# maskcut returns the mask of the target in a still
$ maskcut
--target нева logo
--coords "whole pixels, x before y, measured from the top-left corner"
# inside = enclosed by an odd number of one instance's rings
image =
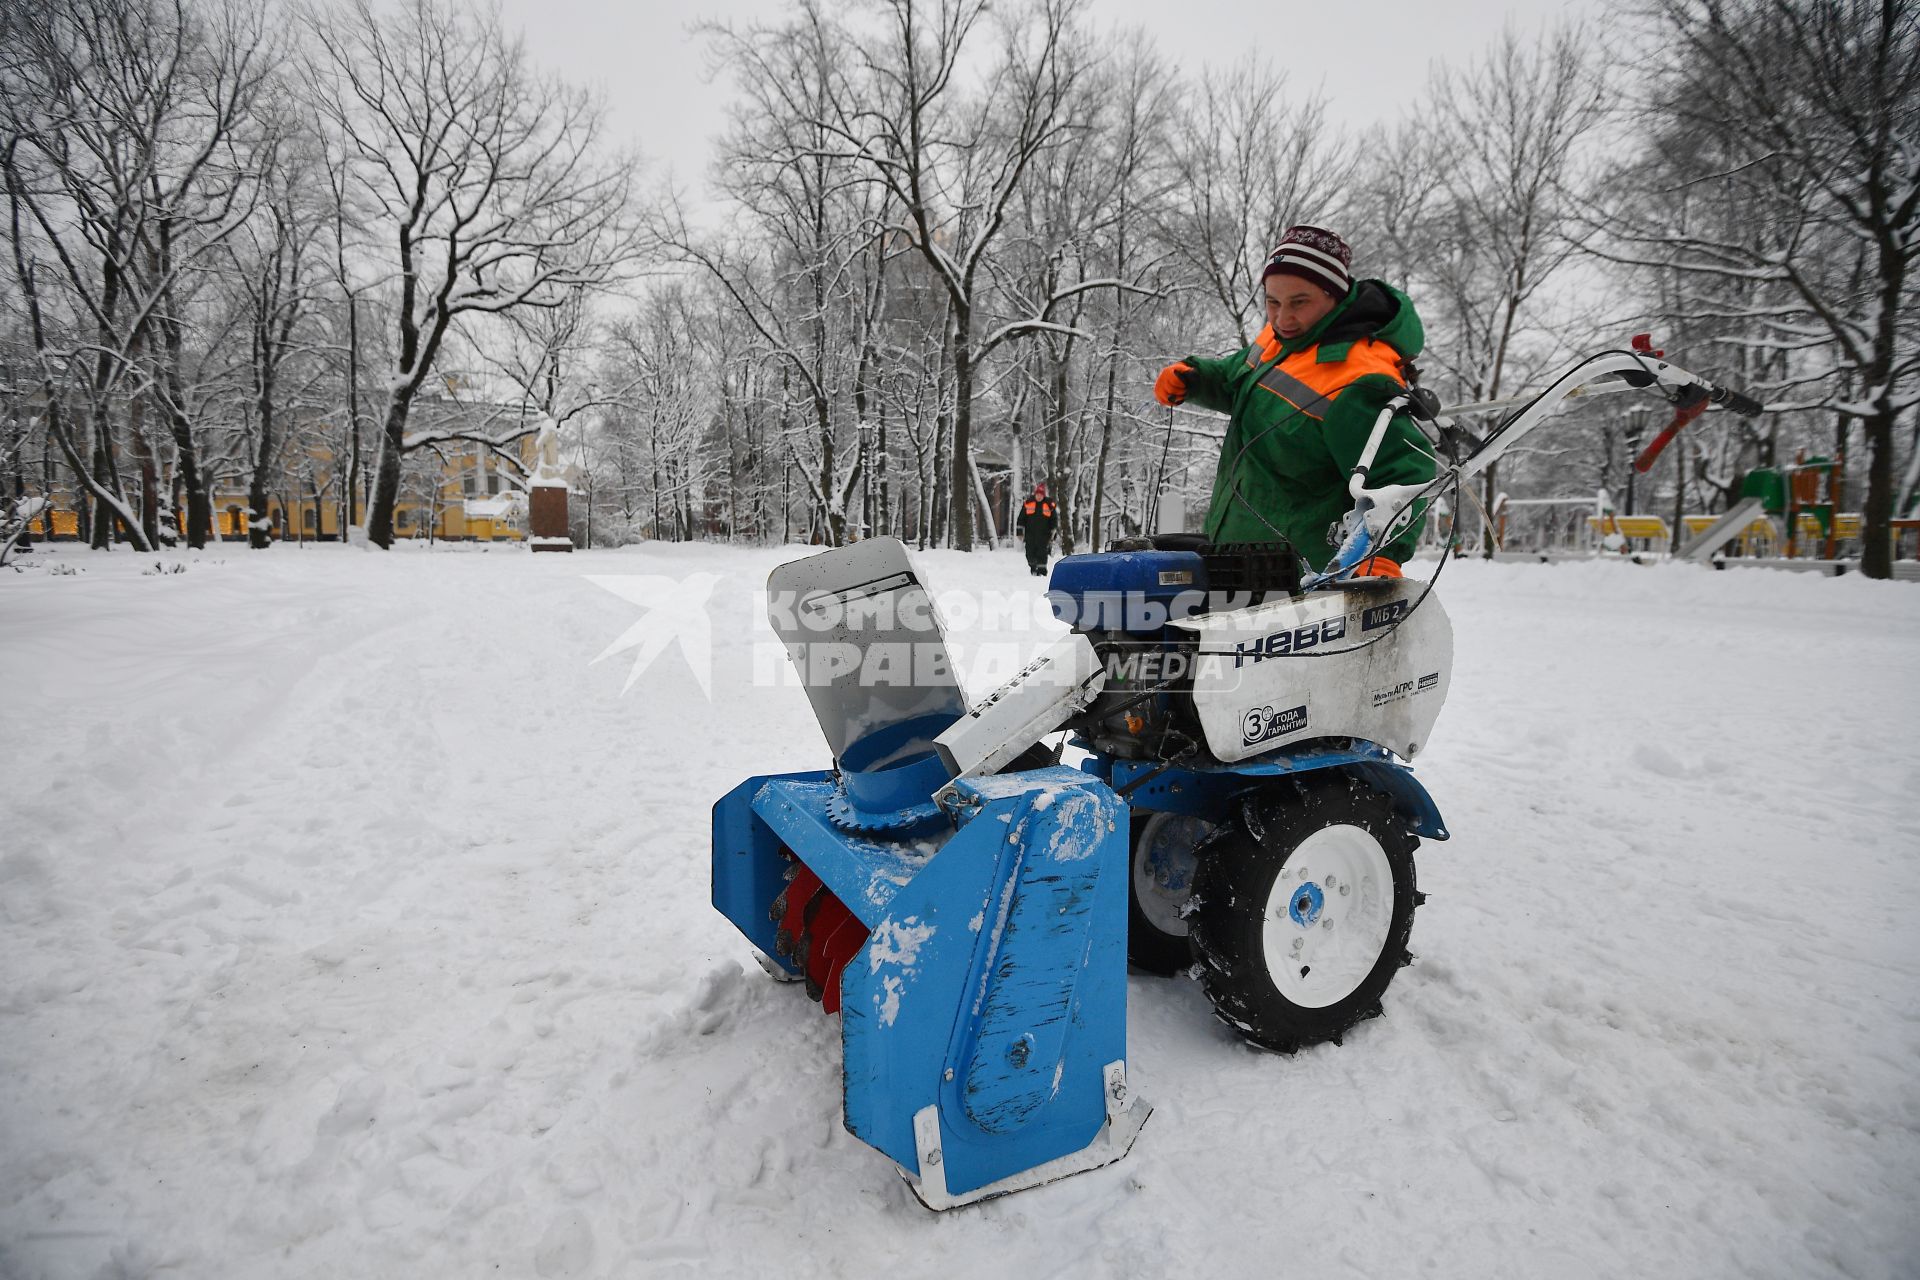
[[[592,660],[593,664],[630,649],[635,650],[634,662],[621,691],[629,691],[658,655],[675,642],[704,694],[710,698],[712,655],[711,626],[706,606],[720,575],[694,572],[682,580],[654,575],[582,575],[588,581],[648,611]]]

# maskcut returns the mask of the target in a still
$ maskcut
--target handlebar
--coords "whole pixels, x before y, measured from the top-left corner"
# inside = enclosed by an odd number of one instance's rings
[[[1753,418],[1765,410],[1762,403],[1743,393],[1729,388],[1709,385],[1707,393],[1709,400],[1743,417]]]
[[[1485,469],[1531,429],[1547,419],[1563,401],[1605,375],[1618,375],[1595,390],[1623,390],[1664,385],[1676,393],[1677,417],[1635,465],[1644,471],[1660,448],[1710,401],[1744,417],[1754,417],[1765,409],[1759,401],[1741,392],[1714,384],[1651,353],[1610,352],[1576,363],[1530,400],[1462,462],[1440,468],[1434,479],[1424,484],[1367,487],[1369,473],[1390,421],[1398,413],[1410,411],[1444,426],[1450,422],[1448,414],[1435,415],[1428,401],[1415,402],[1411,391],[1394,397],[1380,412],[1349,478],[1349,491],[1355,502],[1342,543],[1326,570],[1302,583],[1306,590],[1335,582],[1403,527],[1417,499]],[[1480,411],[1497,406],[1490,404],[1469,407]]]

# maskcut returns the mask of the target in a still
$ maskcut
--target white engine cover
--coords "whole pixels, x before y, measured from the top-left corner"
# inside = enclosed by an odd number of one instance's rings
[[[1376,743],[1410,760],[1424,747],[1449,689],[1454,646],[1450,621],[1435,594],[1411,608],[1428,584],[1419,581],[1366,579],[1366,585],[1175,622],[1200,641],[1191,695],[1210,750],[1223,763],[1249,759],[1314,738],[1349,737]]]

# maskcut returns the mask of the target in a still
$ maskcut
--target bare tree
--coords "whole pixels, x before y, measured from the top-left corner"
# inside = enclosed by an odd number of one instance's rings
[[[1527,43],[1509,26],[1491,51],[1464,71],[1438,68],[1416,121],[1408,122],[1394,154],[1405,165],[1427,152],[1418,170],[1432,175],[1435,191],[1398,190],[1399,205],[1381,216],[1390,233],[1413,240],[1390,246],[1396,257],[1414,266],[1422,310],[1441,340],[1428,348],[1461,399],[1496,399],[1507,386],[1528,338],[1534,338],[1531,363],[1538,366],[1559,357],[1566,339],[1552,319],[1548,286],[1578,249],[1575,218],[1582,143],[1603,119],[1606,90],[1585,56],[1589,40],[1578,27],[1563,27]],[[1499,487],[1498,467],[1483,472],[1484,507],[1493,510]],[[1495,551],[1495,531],[1489,524],[1483,537],[1486,555]]]
[[[517,443],[551,422],[563,442],[573,442],[570,451],[582,476],[589,523],[604,461],[587,440],[595,413],[624,405],[636,384],[633,372],[604,357],[622,347],[598,314],[594,292],[578,287],[564,304],[552,307],[522,308],[461,326],[465,338],[497,382],[501,376],[515,389],[510,402],[494,406],[496,428],[476,431],[470,421],[434,438],[474,440],[493,454],[495,470],[517,489],[525,490],[532,479]],[[414,439],[425,440],[428,433],[415,431]]]
[[[1095,165],[1111,177],[1111,196],[1103,201],[1112,215],[1098,230],[1094,248],[1105,270],[1099,272],[1130,283],[1133,287],[1114,291],[1108,301],[1111,314],[1104,357],[1103,405],[1090,511],[1090,541],[1096,550],[1102,543],[1108,465],[1116,417],[1135,418],[1120,405],[1119,385],[1138,296],[1159,292],[1147,282],[1160,274],[1164,254],[1148,239],[1148,224],[1164,192],[1175,185],[1155,157],[1165,153],[1173,105],[1166,70],[1142,37],[1137,37],[1108,70],[1113,93],[1099,95],[1113,110],[1096,121]],[[1293,178],[1304,182],[1307,175],[1293,174]]]
[[[232,278],[242,298],[247,343],[254,452],[248,478],[250,545],[259,550],[271,545],[268,498],[281,472],[277,465],[286,428],[284,375],[291,359],[307,348],[296,331],[309,312],[319,288],[320,242],[327,229],[326,202],[313,198],[322,160],[294,131],[292,112],[282,112],[277,125],[273,159],[261,172],[262,192],[252,217],[227,244]]]
[[[339,488],[339,527],[344,538],[348,529],[361,524],[365,492],[364,429],[366,423],[360,379],[363,341],[361,329],[362,295],[372,287],[363,277],[368,265],[361,262],[357,248],[366,234],[359,221],[361,203],[348,161],[354,150],[347,140],[330,134],[322,121],[315,120],[311,138],[321,157],[320,176],[326,184],[324,196],[329,222],[330,272],[340,314],[337,320],[329,319],[331,345],[340,374],[337,406],[339,437],[331,446],[332,452],[346,461]]]
[[[1654,92],[1647,108],[1653,152],[1606,218],[1617,260],[1666,269],[1712,295],[1707,311],[1742,328],[1751,344],[1788,356],[1775,384],[1792,401],[1805,386],[1842,418],[1861,422],[1870,449],[1861,569],[1868,577],[1890,577],[1897,419],[1920,402],[1920,308],[1915,305],[1916,258],[1920,258],[1920,14],[1912,0],[1660,0],[1652,33]],[[1701,203],[1737,211],[1737,218],[1702,216]]]
[[[834,155],[852,161],[889,195],[887,233],[899,236],[916,251],[947,300],[946,352],[951,369],[953,414],[947,490],[952,542],[964,550],[973,545],[972,407],[980,366],[1000,345],[1016,337],[1067,328],[1043,314],[1072,293],[1115,286],[1113,279],[1083,281],[1042,302],[1042,312],[999,318],[991,313],[994,276],[988,264],[1008,226],[1012,205],[1042,154],[1073,139],[1085,126],[1070,109],[1086,70],[1076,0],[1043,0],[1009,9],[999,27],[999,45],[974,93],[967,93],[961,74],[973,61],[989,8],[984,0],[883,0],[878,31],[856,41],[858,63],[834,88],[827,110],[811,121],[831,136]],[[808,1],[810,21],[824,22],[815,3]]]
[[[1260,327],[1259,274],[1273,245],[1288,225],[1303,222],[1339,224],[1354,204],[1352,184],[1358,154],[1329,119],[1324,99],[1314,95],[1297,104],[1287,95],[1286,74],[1250,54],[1222,74],[1204,73],[1180,124],[1179,179],[1161,226],[1169,251],[1183,264],[1186,280],[1212,304],[1208,317],[1226,328],[1218,337],[1245,346]]]
[[[648,515],[648,537],[682,542],[700,536],[705,527],[706,493],[715,465],[714,450],[707,446],[721,379],[710,366],[711,345],[702,341],[705,322],[695,309],[696,294],[677,280],[651,290],[636,316],[613,326],[611,371],[623,383],[622,411],[611,423],[623,453],[631,462],[625,482],[628,500],[644,494]]]
[[[260,11],[239,1],[191,9],[181,0],[39,0],[0,11],[0,46],[7,50],[0,78],[0,172],[5,174],[13,268],[39,357],[45,427],[95,506],[91,529],[94,546],[108,546],[115,523],[138,549],[148,549],[156,523],[151,484],[144,518],[134,512],[119,473],[115,408],[125,406],[137,417],[147,395],[162,409],[188,502],[188,537],[202,546],[211,525],[211,509],[183,373],[188,276],[244,221],[250,211],[258,153],[244,136],[275,57]]]
[[[991,262],[1006,313],[1060,322],[1033,335],[1009,368],[1012,402],[1004,415],[1016,461],[1032,456],[1059,508],[1062,549],[1072,554],[1082,536],[1101,542],[1109,505],[1106,478],[1115,422],[1136,416],[1121,391],[1138,380],[1123,374],[1144,302],[1168,290],[1167,267],[1178,255],[1157,234],[1169,195],[1181,177],[1168,159],[1178,93],[1171,72],[1144,35],[1135,32],[1102,53],[1068,110],[1083,126],[1072,146],[1051,149],[1037,159],[1033,180],[1015,203],[1006,245]],[[1088,463],[1077,449],[1097,439],[1096,456]],[[1015,502],[1026,487],[1015,484]]]
[[[848,34],[813,9],[789,23],[775,27],[707,28],[717,64],[731,70],[741,95],[713,166],[714,187],[739,211],[723,231],[696,234],[675,205],[663,234],[675,256],[702,269],[799,394],[807,430],[782,434],[787,460],[804,482],[827,544],[838,545],[849,535],[848,502],[864,475],[864,435],[856,435],[849,451],[842,439],[861,426],[884,268],[884,238],[874,234],[881,198],[847,158],[836,153],[835,138],[822,121],[844,89],[842,67],[853,54]]]
[[[601,109],[591,98],[530,70],[521,45],[504,34],[496,14],[472,16],[439,0],[414,0],[395,14],[375,13],[368,0],[353,0],[341,8],[311,13],[307,22],[315,48],[306,76],[319,113],[351,156],[356,198],[364,203],[368,230],[388,241],[386,261],[394,288],[395,363],[386,388],[379,461],[368,517],[368,538],[390,547],[402,457],[425,442],[408,433],[409,413],[456,316],[564,305],[575,289],[601,287],[635,257],[637,240],[628,218],[632,165],[600,154]]]

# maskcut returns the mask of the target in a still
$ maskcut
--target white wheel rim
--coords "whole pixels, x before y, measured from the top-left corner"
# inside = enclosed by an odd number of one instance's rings
[[[1191,896],[1195,864],[1194,847],[1213,830],[1213,825],[1195,816],[1158,812],[1148,819],[1135,846],[1132,862],[1132,881],[1135,899],[1143,916],[1156,929],[1169,936],[1186,937],[1190,929],[1180,911]]]
[[[1325,1008],[1349,996],[1363,983],[1380,959],[1391,929],[1393,906],[1392,871],[1379,840],[1361,827],[1341,823],[1323,828],[1304,839],[1288,858],[1270,892],[1263,921],[1263,942],[1269,974],[1280,995],[1299,1008]]]

